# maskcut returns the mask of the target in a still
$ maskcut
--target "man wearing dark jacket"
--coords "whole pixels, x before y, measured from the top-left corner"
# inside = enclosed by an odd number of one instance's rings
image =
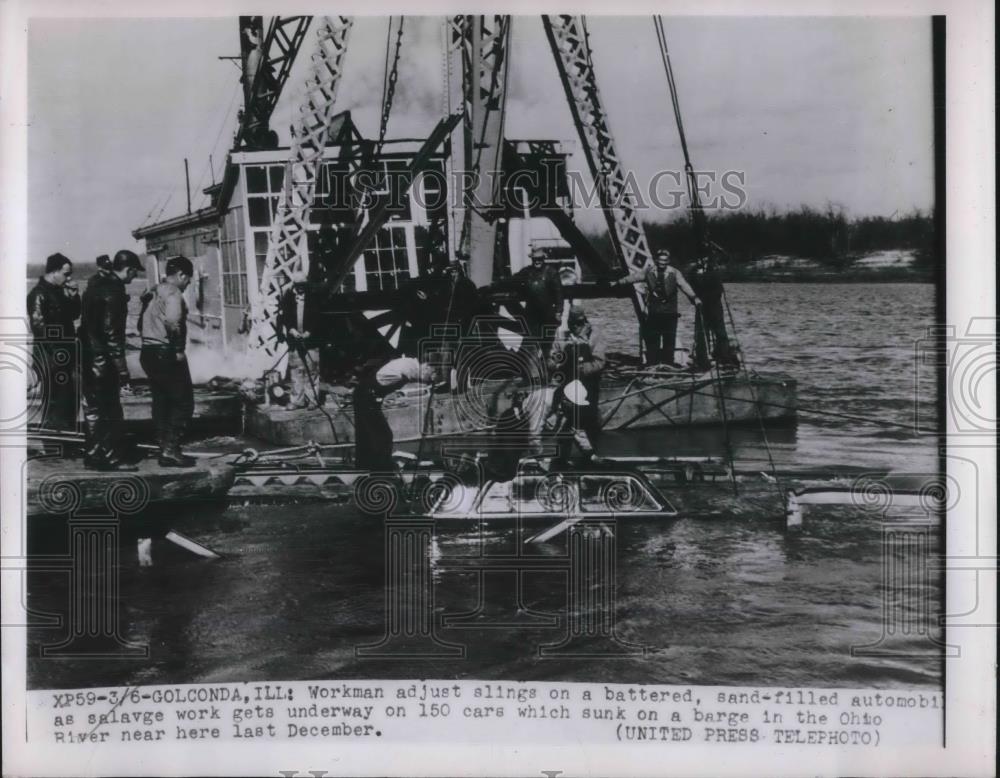
[[[131,383],[125,356],[128,295],[125,287],[144,269],[135,252],[120,250],[111,261],[106,256],[98,260],[98,273],[90,279],[82,297],[82,309],[80,333],[83,361],[84,414],[86,441],[85,465],[93,469],[134,471],[136,466],[123,462],[120,450],[123,413],[120,398],[121,390],[131,391]]]
[[[724,289],[719,272],[709,257],[703,256],[696,261],[693,273],[690,274],[690,285],[702,303],[700,310],[696,311],[694,366],[700,370],[707,370],[710,366],[710,354],[720,367],[739,367],[739,361],[730,344],[725,323]]]
[[[187,338],[186,320],[187,306],[183,293],[191,282],[194,271],[192,261],[182,256],[170,258],[166,264],[164,278],[152,291],[152,297],[145,302],[141,317],[142,345],[140,363],[148,378],[152,399],[152,414],[160,450],[158,462],[162,467],[191,467],[196,461],[184,455],[180,448],[180,442],[192,416],[194,407],[193,386],[185,351]]]
[[[39,373],[42,414],[40,423],[43,428],[70,430],[76,426],[79,405],[77,372],[78,366],[78,346],[76,342],[75,321],[79,316],[81,305],[78,290],[72,280],[73,267],[71,261],[59,252],[47,258],[44,274],[27,297],[27,308],[33,339],[33,360]]]
[[[556,269],[546,265],[544,251],[534,247],[531,252],[532,264],[524,268],[514,275],[513,281],[521,285],[525,300],[525,311],[530,336],[538,343],[542,344],[542,350],[547,354],[551,341],[551,334],[560,323],[562,315],[563,303],[562,285],[559,274]]]

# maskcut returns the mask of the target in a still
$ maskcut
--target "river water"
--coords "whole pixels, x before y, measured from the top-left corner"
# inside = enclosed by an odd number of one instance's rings
[[[190,507],[131,520],[121,528],[121,632],[129,641],[150,646],[148,660],[41,659],[38,649],[61,638],[60,630],[29,629],[29,684],[34,688],[326,678],[457,678],[753,685],[940,688],[943,670],[936,625],[944,594],[937,574],[917,574],[900,583],[898,570],[922,564],[907,546],[886,546],[881,515],[862,508],[811,508],[802,530],[788,532],[775,508],[710,520],[680,518],[657,522],[618,522],[615,528],[614,638],[587,644],[581,656],[547,655],[539,647],[559,645],[579,611],[567,612],[566,538],[525,551],[507,530],[441,530],[430,546],[434,633],[429,657],[404,656],[390,643],[385,657],[358,656],[357,647],[378,644],[386,632],[387,592],[383,527],[345,505],[316,503],[292,506]],[[801,412],[797,424],[773,429],[729,429],[729,442],[741,470],[794,469],[852,467],[857,473],[895,471],[912,479],[937,473],[936,437],[919,431],[936,428],[936,376],[917,365],[921,341],[934,321],[935,290],[931,285],[733,284],[728,291],[739,342],[752,370],[785,372],[797,380]],[[727,440],[722,431],[650,432],[611,436],[601,445],[617,452],[722,456]],[[154,567],[137,567],[135,538],[172,528],[225,554],[220,562],[195,561],[154,542]],[[594,301],[587,306],[614,350],[635,351],[635,333],[628,301]],[[517,609],[513,574],[488,574],[484,585],[476,571],[453,563],[503,552],[552,558],[521,576]],[[57,575],[31,574],[29,605],[45,612],[65,610],[66,584]],[[940,530],[932,524],[925,532],[931,554],[940,551]],[[680,340],[690,341],[690,312],[683,311]]]

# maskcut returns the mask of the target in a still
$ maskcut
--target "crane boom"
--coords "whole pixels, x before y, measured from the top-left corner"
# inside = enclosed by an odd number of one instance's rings
[[[551,16],[542,16],[544,26],[573,118],[598,192],[620,268],[629,271],[644,266],[651,258],[645,231],[627,195],[625,173],[613,139],[606,112],[600,97],[584,17],[567,15]],[[639,295],[634,291],[632,299],[639,320],[644,316],[644,307]]]
[[[307,269],[307,231],[310,210],[315,196],[316,184],[331,124],[335,114],[335,102],[353,21],[351,17],[323,17],[317,33],[317,46],[312,58],[312,69],[307,79],[304,97],[292,139],[291,156],[285,170],[284,183],[271,230],[259,296],[254,297],[253,321],[249,341],[251,348],[262,350],[269,357],[279,356],[284,350],[284,345],[277,340],[275,321],[281,293],[293,272]]]
[[[465,15],[451,17],[447,21],[449,55],[454,63],[461,62],[461,110],[464,117],[462,139],[453,139],[449,181],[462,182],[462,202],[451,239],[460,251],[469,254],[469,277],[479,288],[492,283],[497,226],[491,213],[499,191],[502,158],[508,70],[508,49],[512,18],[508,15],[477,16]]]
[[[248,37],[247,29],[255,39],[263,33],[258,17],[241,17],[241,47],[243,51],[244,73],[244,112],[235,142],[236,149],[242,144],[250,146],[267,145],[266,140],[269,130],[269,121],[290,73],[294,61],[312,20],[311,16],[276,16],[271,19],[266,32],[256,47]]]

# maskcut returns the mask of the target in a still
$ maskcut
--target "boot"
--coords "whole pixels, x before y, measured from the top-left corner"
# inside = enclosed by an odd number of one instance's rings
[[[99,425],[99,421],[85,411],[84,420],[84,441],[85,439],[83,462],[85,467],[89,469],[100,469],[100,465],[102,461],[103,455]]]
[[[192,467],[196,464],[196,460],[183,454],[179,445],[179,437],[174,431],[164,435],[164,437],[158,462],[160,467]]]
[[[108,471],[123,472],[135,472],[139,469],[137,465],[122,460],[112,453],[105,461],[102,467],[98,468]]]
[[[158,458],[158,462],[159,466],[164,467],[189,468],[194,466],[198,460],[183,454],[178,448],[177,450],[166,452],[162,452]]]
[[[112,450],[102,444],[98,444],[86,452],[84,458],[84,465],[89,469],[110,472],[134,472],[138,470],[137,466],[124,461],[117,456]]]

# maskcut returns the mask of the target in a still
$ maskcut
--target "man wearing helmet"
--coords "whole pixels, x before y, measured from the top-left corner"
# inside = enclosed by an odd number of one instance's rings
[[[545,262],[546,255],[540,247],[534,247],[531,251],[531,264],[521,270],[513,276],[513,282],[521,286],[524,297],[527,322],[529,334],[541,348],[547,354],[551,341],[551,333],[559,324],[563,309],[562,283],[558,272]]]
[[[124,417],[120,397],[121,391],[131,392],[131,381],[125,357],[128,296],[126,288],[144,269],[137,255],[130,250],[119,250],[111,260],[105,254],[98,258],[98,273],[90,279],[82,296],[80,336],[83,361],[84,416],[86,441],[85,467],[103,470],[134,471],[136,466],[123,461],[121,450],[122,421]]]

